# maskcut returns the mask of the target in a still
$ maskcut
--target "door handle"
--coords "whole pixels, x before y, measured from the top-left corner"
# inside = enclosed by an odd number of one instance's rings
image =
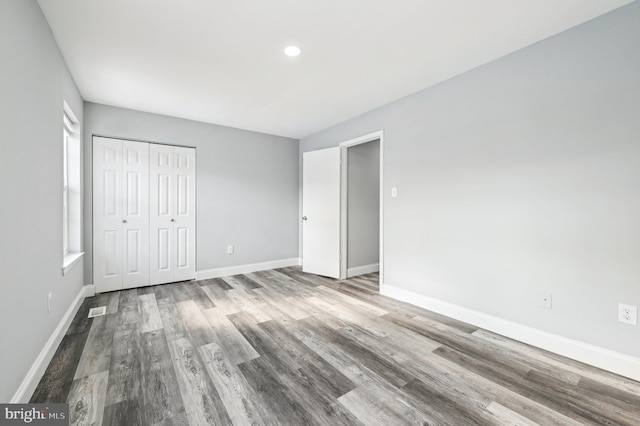
[[[302,219],[302,220],[307,221],[307,216],[303,216]]]
[[[128,222],[126,221],[128,220],[124,219],[123,218],[122,223],[126,223],[125,224]]]
[[[175,219],[173,218],[172,217],[171,222],[175,222]]]

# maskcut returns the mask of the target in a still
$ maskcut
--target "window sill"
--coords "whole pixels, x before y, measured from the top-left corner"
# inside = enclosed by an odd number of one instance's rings
[[[84,253],[85,252],[80,252],[78,253],[71,253],[65,256],[63,260],[62,271],[62,275],[65,276],[72,267],[83,257]]]

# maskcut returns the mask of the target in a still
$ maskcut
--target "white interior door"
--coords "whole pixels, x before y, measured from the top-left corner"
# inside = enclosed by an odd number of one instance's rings
[[[196,224],[195,202],[196,194],[195,179],[196,175],[195,160],[195,148],[174,147],[174,159],[173,178],[176,184],[174,233],[176,242],[176,256],[174,280],[180,281],[195,279],[196,256],[195,258],[196,246],[195,228]]]
[[[97,292],[103,292],[148,285],[149,279],[148,246],[149,242],[148,233],[149,225],[148,202],[148,144],[100,137],[93,137],[93,171],[94,175],[93,196],[93,216],[94,284]]]
[[[123,289],[143,286],[149,284],[149,153],[149,144],[141,142],[123,141],[123,242]]]
[[[303,271],[315,274],[336,278],[340,277],[340,176],[341,170],[340,147],[302,153],[303,154]]]
[[[151,144],[150,151],[150,284],[158,284],[186,280],[195,278],[195,149]]]

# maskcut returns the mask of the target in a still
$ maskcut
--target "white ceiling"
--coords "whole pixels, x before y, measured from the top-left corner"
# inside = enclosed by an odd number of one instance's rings
[[[303,137],[425,88],[586,21],[630,2],[625,0],[223,0],[38,0],[84,99],[88,101],[185,118],[296,138]],[[303,54],[296,58],[286,57],[282,51],[287,44],[298,44]]]

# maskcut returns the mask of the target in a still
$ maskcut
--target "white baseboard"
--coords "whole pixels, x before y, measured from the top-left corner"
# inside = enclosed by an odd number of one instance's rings
[[[372,264],[356,267],[348,268],[347,271],[347,277],[349,278],[354,276],[372,273],[377,272],[380,270],[379,263],[374,263],[376,264]]]
[[[83,287],[85,294],[84,298],[85,297],[91,297],[96,295],[95,290],[95,285],[93,284],[88,284]]]
[[[380,294],[465,322],[484,329],[581,362],[624,376],[640,382],[640,358],[638,358],[547,332],[453,304],[386,284],[380,284]]]
[[[197,271],[196,274],[196,280],[200,280],[248,273],[266,270],[300,265],[301,261],[300,258],[291,258],[259,263],[249,264],[205,270]]]
[[[85,298],[93,295],[92,286],[85,285],[80,290],[60,321],[58,325],[50,337],[34,362],[20,386],[11,399],[10,403],[28,403],[28,402],[45,372],[68,328]]]

